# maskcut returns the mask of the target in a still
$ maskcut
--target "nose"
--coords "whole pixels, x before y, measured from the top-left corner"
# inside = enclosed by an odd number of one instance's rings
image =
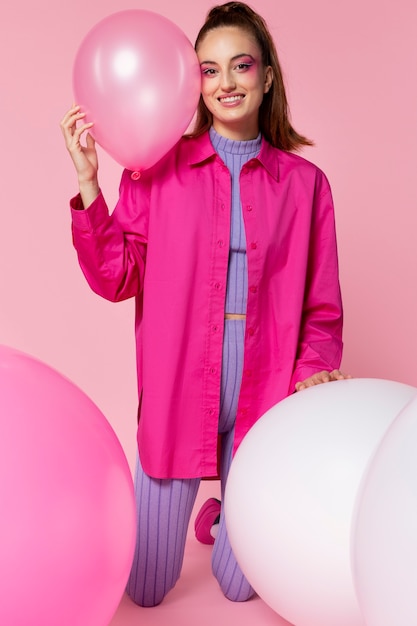
[[[221,74],[221,78],[220,85],[222,90],[225,91],[232,91],[236,86],[235,80],[232,72],[228,71],[223,71]]]

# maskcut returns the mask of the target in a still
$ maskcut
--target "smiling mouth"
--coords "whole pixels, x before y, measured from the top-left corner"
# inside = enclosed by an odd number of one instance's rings
[[[218,100],[222,103],[231,103],[243,100],[244,96],[242,95],[235,95],[233,96],[227,96],[218,98]]]

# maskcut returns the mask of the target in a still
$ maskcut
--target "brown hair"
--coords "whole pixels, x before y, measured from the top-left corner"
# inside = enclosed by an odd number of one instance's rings
[[[273,77],[271,88],[264,96],[259,112],[259,125],[262,135],[274,146],[283,150],[290,151],[297,150],[307,145],[313,145],[310,140],[296,132],[290,123],[289,108],[285,90],[283,76],[274,42],[264,19],[246,4],[241,2],[228,2],[222,5],[214,6],[207,15],[205,22],[199,32],[195,44],[195,51],[208,32],[221,27],[237,27],[246,31],[258,43],[262,56],[263,66],[271,66]],[[199,136],[211,127],[213,119],[203,100],[200,95],[195,126],[190,136]]]

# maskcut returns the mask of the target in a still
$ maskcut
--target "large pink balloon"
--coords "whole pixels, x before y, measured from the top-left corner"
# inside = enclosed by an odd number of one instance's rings
[[[87,121],[95,122],[92,134],[100,145],[117,161],[126,168],[140,171],[153,165],[178,141],[191,122],[199,100],[201,80],[198,59],[190,42],[182,31],[168,19],[150,11],[132,9],[113,14],[102,20],[87,34],[77,53],[73,70],[73,86],[76,101],[87,114]]]
[[[132,481],[126,458],[115,434],[103,415],[90,399],[71,382],[40,361],[10,348],[0,346],[0,608],[0,624],[14,626],[108,626],[124,591],[133,557],[135,534],[135,510]]]

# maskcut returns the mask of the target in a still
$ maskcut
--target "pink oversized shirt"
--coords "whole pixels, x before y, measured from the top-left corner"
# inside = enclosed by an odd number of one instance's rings
[[[183,138],[160,162],[137,177],[125,170],[121,181],[119,202],[111,215],[101,194],[87,210],[82,211],[79,196],[72,200],[73,237],[82,269],[93,291],[113,302],[135,297],[138,390],[140,399],[138,431],[139,452],[144,469],[150,476],[186,478],[217,475],[217,445],[225,292],[228,262],[231,204],[230,173],[213,148],[207,133],[198,138]],[[236,419],[235,450],[251,426],[272,406],[294,391],[294,384],[318,371],[339,368],[342,349],[342,308],[340,294],[333,205],[328,180],[318,168],[301,157],[275,149],[264,140],[259,155],[244,165],[239,179],[247,244],[248,294],[243,375]]]

